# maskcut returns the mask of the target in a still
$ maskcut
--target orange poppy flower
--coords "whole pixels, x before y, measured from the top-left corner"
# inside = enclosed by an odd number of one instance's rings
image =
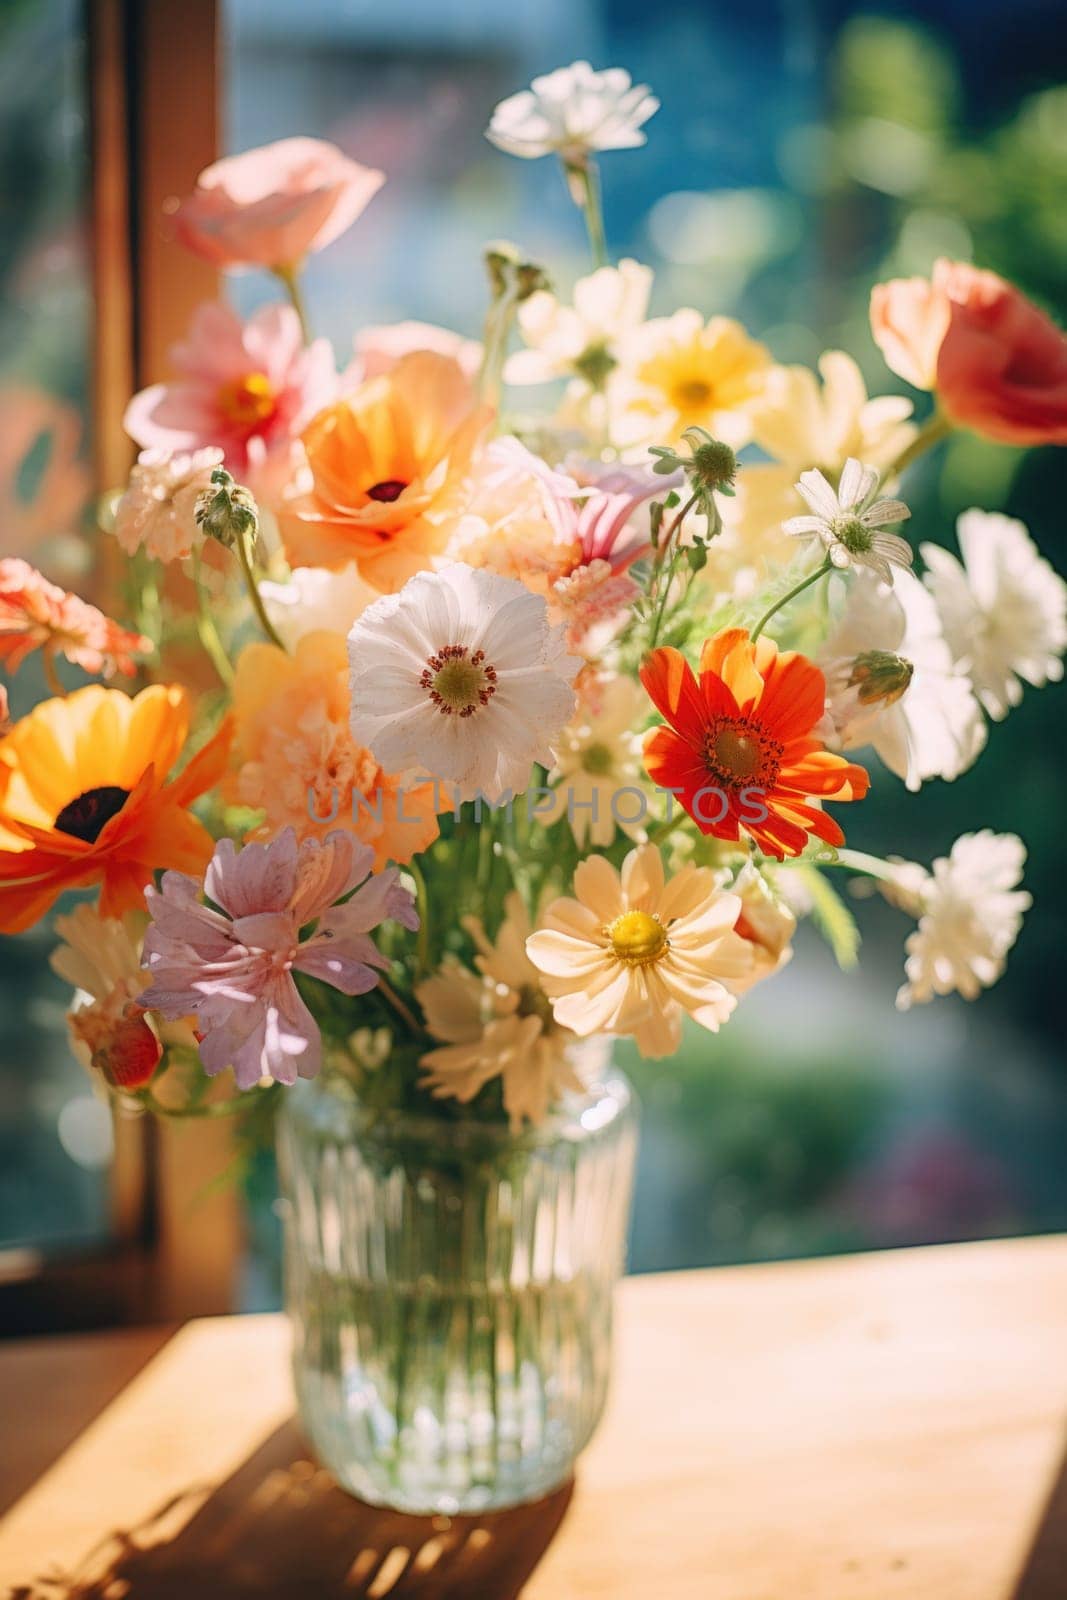
[[[317,415],[302,436],[315,487],[279,515],[283,539],[291,565],[340,568],[355,560],[364,579],[383,592],[394,592],[443,550],[459,509],[461,492],[473,452],[492,421],[492,408],[477,404],[469,380],[456,361],[430,351],[418,351],[400,359],[391,369]]]
[[[211,856],[214,840],[189,811],[190,802],[218,782],[227,758],[231,730],[228,722],[170,783],[166,781],[186,742],[190,717],[189,698],[181,687],[154,685],[133,697],[92,684],[65,697],[44,701],[14,726],[0,745],[0,932],[16,933],[36,922],[65,890],[101,883],[100,914],[111,918],[144,904],[143,889],[159,868],[199,873]]]
[[[92,605],[51,583],[27,562],[17,558],[0,559],[0,661],[12,674],[36,648],[43,648],[47,664],[59,653],[88,673],[109,676],[116,672],[131,677],[136,670],[133,656],[152,650],[152,640],[120,627]]]
[[[641,668],[641,681],[668,725],[646,734],[644,753],[646,770],[658,786],[674,791],[703,834],[738,842],[744,830],[764,853],[780,858],[801,854],[811,834],[835,846],[845,842],[839,824],[810,801],[847,801],[864,798],[870,783],[866,770],[826,750],[812,731],[825,713],[824,675],[805,657],[795,652],[780,653],[771,638],[751,642],[745,629],[729,629],[706,641],[701,654],[699,682],[680,652],[668,647],[652,651]]]

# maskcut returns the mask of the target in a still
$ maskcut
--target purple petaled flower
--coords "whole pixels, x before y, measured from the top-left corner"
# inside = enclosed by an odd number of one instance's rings
[[[238,1088],[251,1088],[266,1074],[285,1084],[317,1075],[322,1057],[320,1029],[297,991],[292,972],[301,971],[353,996],[370,991],[387,963],[369,935],[382,920],[394,919],[413,931],[419,926],[412,898],[399,884],[396,868],[368,876],[375,852],[342,830],[298,843],[291,827],[267,844],[246,844],[239,852],[228,838],[218,843],[203,882],[175,871],[164,873],[161,890],[146,890],[151,919],[144,941],[144,964],[152,975],[152,986],[139,998],[142,1005],[172,1019],[196,1014],[201,1040],[199,1057],[211,1077],[232,1065]],[[316,931],[302,941],[301,929],[314,922]],[[363,885],[343,905],[336,903],[359,884]],[[214,905],[202,903],[201,890]]]

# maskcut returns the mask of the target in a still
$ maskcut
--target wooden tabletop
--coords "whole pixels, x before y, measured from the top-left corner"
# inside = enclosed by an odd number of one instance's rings
[[[576,1484],[533,1506],[485,1517],[418,1519],[372,1509],[343,1494],[309,1459],[292,1418],[284,1321],[272,1316],[195,1321],[174,1333],[120,1333],[0,1346],[0,1503],[12,1506],[0,1529],[0,1595],[7,1600],[240,1600],[249,1595],[281,1600],[514,1600],[685,1600],[1066,1600],[1067,1581],[1067,1238],[934,1248],[813,1262],[628,1279],[621,1288],[617,1362],[609,1413],[580,1465]]]

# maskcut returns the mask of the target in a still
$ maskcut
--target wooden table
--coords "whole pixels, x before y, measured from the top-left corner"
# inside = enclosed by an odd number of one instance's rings
[[[0,1496],[17,1500],[0,1529],[0,1595],[16,1600],[230,1600],[259,1594],[278,1600],[410,1600],[625,1600],[1066,1600],[1067,1584],[1067,1239],[1038,1239],[629,1280],[622,1286],[616,1375],[608,1414],[571,1487],[533,1506],[482,1518],[418,1519],[377,1511],[345,1496],[309,1460],[292,1419],[284,1321],[274,1316],[195,1321],[174,1333],[122,1333],[0,1346]]]

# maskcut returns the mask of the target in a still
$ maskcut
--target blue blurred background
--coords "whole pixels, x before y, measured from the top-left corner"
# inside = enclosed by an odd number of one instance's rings
[[[627,68],[662,99],[644,151],[606,156],[602,176],[610,246],[655,267],[654,312],[685,305],[739,315],[782,361],[812,362],[828,346],[852,351],[876,393],[904,389],[883,366],[866,327],[867,294],[879,277],[925,271],[943,253],[1000,270],[1056,314],[1067,282],[1067,37],[1058,0],[932,0],[920,5],[814,0],[664,0],[652,7],[633,0],[406,0],[392,8],[356,0],[228,0],[224,7],[225,146],[234,151],[297,132],[325,136],[389,177],[361,222],[310,265],[308,288],[316,330],[331,335],[342,363],[358,326],[412,316],[478,335],[485,303],[480,253],[487,238],[511,237],[565,289],[587,266],[583,232],[552,161],[517,162],[490,148],[482,134],[494,103],[541,72],[579,57]],[[884,771],[850,830],[850,844],[930,861],[960,833],[984,826],[1021,833],[1030,850],[1026,883],[1036,901],[1000,986],[975,1007],[952,999],[899,1016],[893,1008],[909,923],[876,900],[857,909],[866,942],[861,968],[843,975],[813,930],[802,929],[793,966],[750,998],[719,1039],[690,1038],[676,1062],[634,1066],[646,1111],[631,1260],[638,1270],[1067,1227],[1067,1082],[1057,956],[1064,947],[1063,687],[1027,694],[970,774],[912,797]],[[79,436],[84,431],[89,311],[79,8],[63,0],[7,5],[0,16],[0,163],[3,213],[0,404],[22,417],[32,389],[42,425],[25,447],[0,425],[0,532],[58,579],[77,568],[71,539],[89,495]],[[5,1004],[0,1015],[0,1221],[9,1243],[78,1242],[102,1227],[106,1136],[85,1083],[64,1055],[61,987],[41,975],[46,932],[4,949]],[[974,503],[1022,517],[1051,561],[1065,571],[1065,452],[1018,452],[962,436],[929,460],[908,480],[915,537],[949,541],[957,512]],[[251,1172],[246,1302],[270,1304],[277,1291],[272,1175],[267,1161]],[[244,311],[271,293],[265,280],[249,274],[229,286]],[[62,62],[63,93],[42,94],[41,60]]]

